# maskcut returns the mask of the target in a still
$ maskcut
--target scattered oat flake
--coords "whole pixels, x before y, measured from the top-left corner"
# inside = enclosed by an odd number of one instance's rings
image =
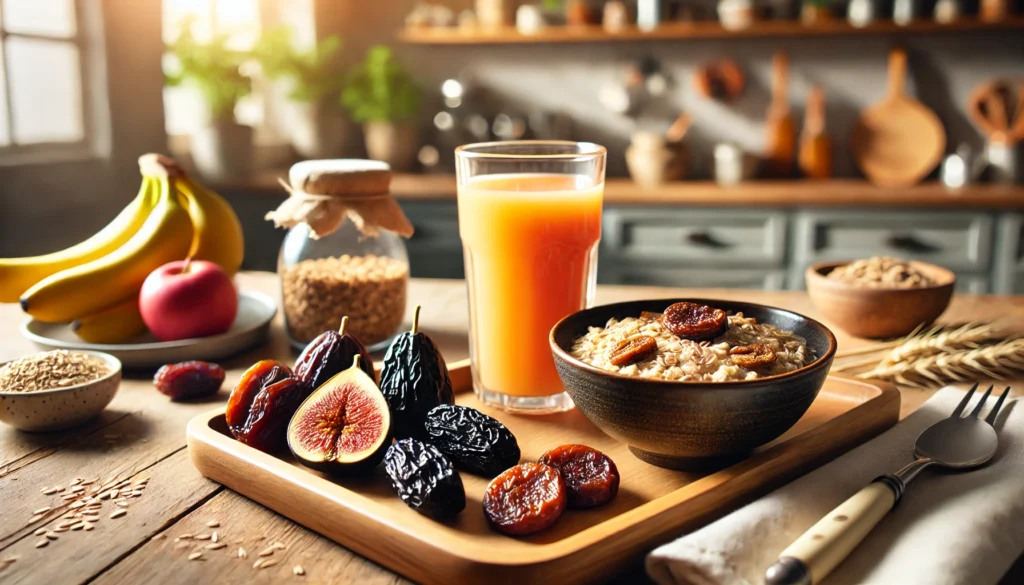
[[[275,542],[270,545],[271,547],[279,550],[283,550],[287,548],[286,545],[283,544],[279,542]]]
[[[55,533],[53,532],[47,532],[45,535],[47,539],[52,540],[56,540],[60,537]]]
[[[211,541],[214,543],[218,542],[219,537],[217,532],[216,531],[212,533],[211,537]]]
[[[245,549],[241,547],[239,547],[236,554],[237,558],[247,558],[247,553]]]
[[[150,541],[163,540],[166,538],[166,533],[160,533],[151,537]]]
[[[45,489],[41,490],[44,495],[53,495],[59,492],[57,488],[43,488]]]
[[[69,531],[71,529],[68,527],[59,527],[54,529],[54,532],[61,533]]]
[[[272,546],[266,548],[258,553],[258,556],[262,557],[266,557],[274,554],[275,549],[276,548]]]
[[[305,571],[304,569],[301,565],[297,565],[293,567],[293,574],[297,576],[301,576],[305,575]]]
[[[211,520],[206,523],[206,526],[212,528],[216,528],[220,526],[220,522],[216,520]]]
[[[253,569],[258,569],[263,565],[264,561],[264,559],[260,558],[255,561],[253,565]]]
[[[41,520],[46,516],[42,514],[38,514],[33,516],[32,516],[29,521],[30,524],[37,522]]]
[[[40,540],[35,544],[35,548],[41,548],[45,547],[49,544],[49,540],[44,538]]]
[[[95,526],[93,523],[87,522],[86,521],[84,528],[85,531],[89,531],[93,530]]]
[[[189,539],[193,539],[193,534],[189,533],[180,534],[177,538],[181,540]]]
[[[119,509],[110,514],[109,518],[114,519],[119,518],[127,514],[127,510],[123,509]]]
[[[71,525],[71,530],[76,531],[81,530],[85,527],[86,523],[84,522],[79,522],[72,526]]]
[[[34,533],[34,535],[38,536],[42,536],[43,535],[47,532],[47,528],[38,528]]]
[[[204,554],[200,551],[198,552],[194,552],[188,555],[188,560],[200,560],[203,555]]]
[[[194,539],[199,540],[209,540],[212,536],[208,534],[200,534],[194,536]]]
[[[279,561],[274,559],[267,559],[260,565],[259,569],[265,569],[275,565],[279,563]]]
[[[115,504],[120,507],[128,507],[129,505],[127,502],[123,501],[122,501],[115,502]]]
[[[46,507],[40,508],[34,511],[33,514],[38,515],[44,514],[49,511],[53,508],[47,506]]]
[[[211,542],[205,546],[206,549],[213,550],[218,550],[227,547],[227,543],[221,542]]]

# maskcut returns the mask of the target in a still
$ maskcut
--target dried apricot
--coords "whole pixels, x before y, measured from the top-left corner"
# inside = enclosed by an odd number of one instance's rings
[[[524,535],[536,533],[549,527],[561,516],[567,504],[567,491],[562,477],[555,468],[539,463],[523,463],[507,470],[490,482],[483,497],[483,509],[488,520],[495,529],[508,535]]]
[[[754,370],[768,367],[776,361],[777,357],[776,353],[770,346],[762,344],[753,344],[745,346],[739,346],[731,348],[729,352],[731,360],[734,364],[747,369]]]
[[[625,366],[639,362],[649,357],[657,352],[657,342],[653,337],[645,335],[638,335],[627,339],[619,343],[612,352],[610,358],[610,362],[616,366]]]
[[[680,302],[669,306],[665,311],[662,317],[662,324],[673,334],[681,338],[697,341],[711,339],[721,334],[726,328],[728,324],[728,318],[724,310],[689,302]]]
[[[603,453],[588,446],[576,444],[567,444],[548,451],[539,459],[540,463],[548,465],[558,470],[566,484],[568,508],[582,509],[600,506],[612,500],[617,494],[620,478],[617,468],[613,461]]]

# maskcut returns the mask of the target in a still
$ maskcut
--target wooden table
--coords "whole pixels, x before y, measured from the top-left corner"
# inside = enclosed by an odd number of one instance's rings
[[[239,374],[255,360],[274,357],[290,361],[295,357],[285,340],[279,317],[268,344],[224,363],[229,376],[218,396],[198,403],[172,403],[153,389],[148,374],[127,376],[117,397],[101,417],[86,426],[63,434],[26,434],[3,426],[0,433],[0,580],[4,585],[82,583],[104,584],[257,583],[283,582],[385,584],[406,582],[403,578],[202,477],[191,465],[186,448],[184,428],[190,417],[223,404]],[[106,502],[93,531],[67,531],[43,548],[34,547],[43,537],[32,534],[39,526],[56,527],[60,516],[51,512],[46,520],[27,525],[36,510],[61,500],[41,493],[46,487],[67,486],[77,477],[103,480],[112,476],[151,478],[141,497],[131,499],[127,514],[114,520],[107,517],[115,507]],[[467,357],[465,287],[461,281],[419,280],[412,282],[409,299],[424,306],[420,327],[430,333],[450,362]],[[599,287],[598,303],[644,298],[692,296],[746,300],[779,306],[817,317],[805,293],[617,287]],[[1012,316],[1024,323],[1024,297],[957,297],[944,319],[958,321]],[[36,351],[16,330],[23,318],[16,305],[0,305],[0,362]],[[233,550],[243,546],[250,556],[243,560],[223,550],[213,551],[196,561],[186,560],[192,545],[178,549],[174,540],[178,535],[215,532]],[[240,274],[240,287],[277,295],[278,281],[272,274]],[[276,540],[288,546],[272,555],[280,564],[258,572],[251,567],[258,552]],[[931,394],[925,391],[904,390],[902,413],[911,412]],[[623,583],[645,582],[640,563],[630,572],[614,580]],[[1023,583],[1024,565],[1020,560],[1004,582]],[[842,350],[866,343],[837,332]],[[304,582],[291,574],[297,564],[305,568]],[[220,522],[214,529],[207,522]]]

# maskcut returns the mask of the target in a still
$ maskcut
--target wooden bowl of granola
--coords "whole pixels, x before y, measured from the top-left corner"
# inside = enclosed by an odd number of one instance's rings
[[[814,305],[826,320],[849,334],[859,337],[876,339],[902,337],[912,332],[915,328],[932,323],[945,311],[951,301],[956,281],[955,275],[947,269],[936,265],[914,261],[906,262],[888,258],[871,258],[852,262],[822,262],[808,267],[805,278],[808,292]]]
[[[605,433],[627,444],[634,455],[650,464],[673,469],[696,469],[724,465],[781,436],[804,415],[823,385],[836,351],[836,338],[824,325],[797,313],[752,303],[699,299],[667,299],[619,303],[586,309],[564,318],[552,329],[549,340],[558,373],[579,410]],[[657,315],[681,301],[702,305],[725,311],[729,320],[726,328],[701,343],[673,338],[659,329]],[[637,362],[621,367],[602,362],[602,355],[615,345],[640,336],[655,337],[659,350]],[[778,348],[770,368],[756,372],[735,366],[732,350],[738,342],[749,348],[756,342]],[[601,338],[602,332],[611,332],[606,340]],[[664,359],[675,354],[671,364]]]
[[[0,365],[0,421],[24,431],[38,432],[63,430],[80,425],[99,415],[112,400],[120,385],[123,370],[120,361],[111,355],[99,352],[79,350],[71,351],[59,350],[32,355]]]

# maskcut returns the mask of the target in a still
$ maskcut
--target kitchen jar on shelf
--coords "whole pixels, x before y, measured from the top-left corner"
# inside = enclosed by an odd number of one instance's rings
[[[289,183],[282,182],[291,196],[266,217],[278,226],[291,228],[282,243],[278,269],[282,285],[282,298],[286,329],[293,346],[300,349],[324,331],[339,329],[342,317],[348,316],[346,329],[372,351],[383,348],[400,329],[404,318],[409,272],[408,257],[403,239],[412,236],[413,228],[389,190],[392,173],[387,163],[367,160],[313,160],[299,163],[290,168]]]

